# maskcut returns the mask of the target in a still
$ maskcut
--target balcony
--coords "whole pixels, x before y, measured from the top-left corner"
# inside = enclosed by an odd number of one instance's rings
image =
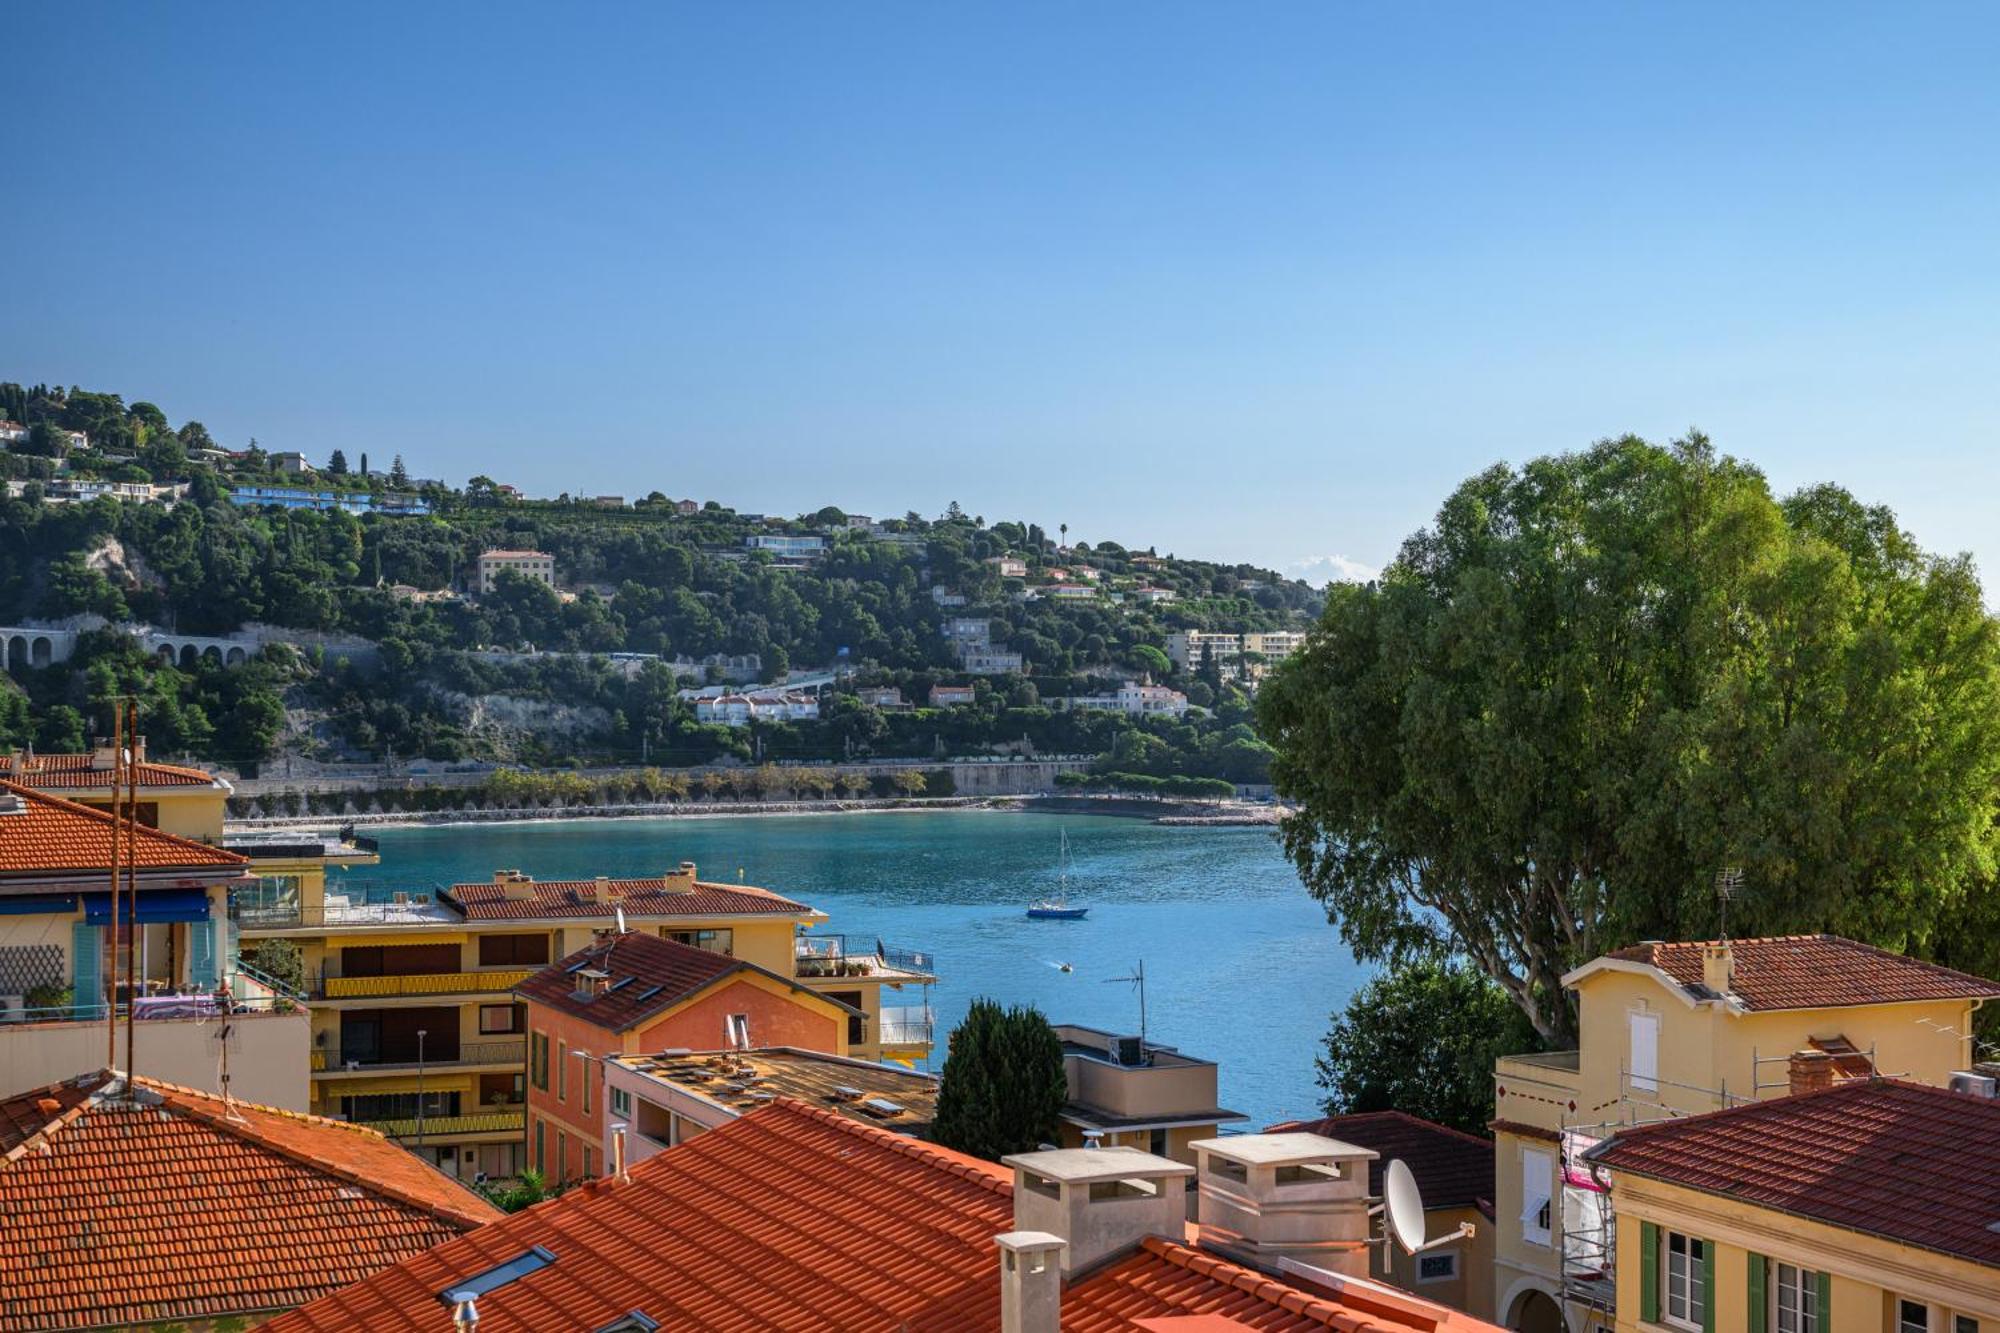
[[[921,1047],[927,1052],[933,1044],[934,1022],[932,1012],[925,1006],[884,1007],[877,1029],[878,1044],[885,1048]]]
[[[308,830],[283,832],[236,834],[224,836],[224,847],[256,861],[318,861],[338,865],[376,864],[379,860],[379,844],[376,839],[359,835],[349,826],[336,831],[318,832]]]
[[[142,998],[133,1039],[139,1073],[165,1081],[210,1091],[219,1091],[218,1032],[229,1031],[230,1091],[239,1099],[300,1111],[307,1108],[309,1015],[304,1007],[286,999],[235,1002],[229,1006],[227,1023],[218,1021],[223,1009],[209,996]],[[0,1098],[18,1095],[105,1066],[107,1023],[103,1004],[92,1006],[13,1010],[0,1015],[0,1041],[7,1055],[0,1063]],[[123,1065],[125,1034],[120,1031],[117,1060]],[[117,1010],[121,1028],[128,1009],[121,1003]]]
[[[507,969],[490,971],[355,977],[329,976],[322,979],[315,997],[331,1000],[365,998],[421,997],[499,993],[508,992],[535,973],[536,969]]]
[[[1578,1120],[1581,1098],[1580,1052],[1574,1050],[1507,1056],[1495,1061],[1495,1119],[1555,1134]]]
[[[525,1129],[525,1109],[518,1107],[499,1111],[457,1116],[425,1116],[421,1123],[425,1139],[454,1138],[490,1134],[523,1134]],[[412,1118],[356,1122],[396,1140],[413,1141],[418,1137],[419,1120]]]
[[[879,941],[834,934],[799,935],[795,941],[795,975],[801,979],[869,978],[899,984],[908,983],[927,984],[935,982],[935,956],[925,951],[892,948]]]
[[[346,1055],[335,1056],[323,1049],[313,1049],[310,1066],[315,1074],[331,1078],[438,1070],[468,1069],[483,1066],[523,1067],[525,1063],[525,1038],[516,1038],[461,1042],[452,1054],[429,1055],[421,1063],[407,1052],[361,1057]]]
[[[230,906],[231,918],[245,931],[327,928],[403,927],[433,925],[463,926],[463,915],[437,900],[435,889],[399,890],[390,901],[354,901],[328,892],[322,906],[304,906],[294,901],[246,901],[238,897]]]

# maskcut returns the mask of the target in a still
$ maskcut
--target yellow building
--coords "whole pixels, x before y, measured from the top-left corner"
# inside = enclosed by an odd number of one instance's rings
[[[264,937],[288,939],[303,951],[312,1010],[313,1110],[373,1124],[461,1177],[513,1175],[525,1166],[525,1032],[512,990],[536,970],[586,947],[621,918],[629,928],[744,960],[848,1006],[847,1052],[859,1058],[927,1059],[931,1037],[928,1005],[884,1005],[884,996],[934,983],[925,960],[872,945],[863,953],[839,938],[800,933],[826,920],[823,913],[761,888],[698,881],[694,864],[685,862],[658,878],[539,881],[518,871],[499,871],[491,881],[362,902],[321,887],[292,898],[242,905],[237,916],[246,947]]]
[[[1647,943],[1593,960],[1563,978],[1578,1004],[1579,1049],[1501,1059],[1495,1069],[1496,1140],[1495,1315],[1510,1327],[1536,1333],[1610,1327],[1615,1303],[1611,1200],[1580,1162],[1582,1153],[1621,1127],[1723,1109],[1788,1093],[1794,1052],[1815,1051],[1833,1076],[1854,1077],[1874,1070],[1937,1086],[1970,1063],[1973,1010],[2000,992],[1999,984],[1827,935],[1720,942]]]
[[[1617,1209],[1616,1328],[1624,1333],[1990,1333],[2000,1321],[2000,1101],[1890,1079],[1861,1079],[1792,1097],[1629,1130],[1585,1154],[1585,1166],[1609,1181]]]
[[[1218,1135],[1222,1124],[1244,1121],[1243,1113],[1219,1107],[1218,1066],[1212,1061],[1185,1054],[1174,1047],[1080,1025],[1057,1023],[1053,1028],[1063,1048],[1067,1096],[1060,1117],[1059,1135],[1061,1147],[1129,1147],[1190,1165],[1196,1160],[1193,1142]]]

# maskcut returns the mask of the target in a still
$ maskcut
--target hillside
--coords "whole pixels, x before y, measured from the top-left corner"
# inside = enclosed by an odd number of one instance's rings
[[[79,736],[112,690],[142,692],[156,746],[195,757],[249,764],[285,749],[321,757],[700,762],[724,755],[788,758],[963,753],[1002,747],[1109,754],[1126,770],[1262,780],[1262,748],[1248,731],[1247,696],[1257,659],[1169,661],[1170,634],[1300,630],[1318,613],[1318,593],[1267,570],[1177,558],[1110,542],[1064,546],[1038,525],[960,513],[870,521],[832,509],[783,519],[653,494],[632,502],[522,498],[486,476],[458,488],[412,480],[399,456],[388,474],[341,456],[313,462],[257,449],[223,450],[196,421],[174,430],[157,407],[108,395],[0,384],[0,416],[23,426],[0,459],[10,490],[0,505],[0,623],[142,624],[222,636],[256,624],[265,640],[332,636],[376,645],[366,655],[268,649],[247,667],[164,666],[115,629],[84,634],[71,661],[42,671],[16,666],[30,704],[0,702],[0,743],[61,747]],[[769,682],[840,668],[840,679],[818,697],[819,718],[729,727],[697,720],[682,690],[725,679]],[[1183,692],[1191,708],[1180,718],[1064,710],[1062,702],[1148,677]],[[505,572],[481,593],[477,558],[488,549],[544,551],[553,561],[553,585]],[[972,702],[946,710],[919,707],[934,683],[973,683]],[[858,690],[896,688],[904,705],[867,702]]]

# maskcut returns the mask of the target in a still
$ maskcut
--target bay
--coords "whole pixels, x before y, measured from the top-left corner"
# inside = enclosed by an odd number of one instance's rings
[[[380,865],[333,878],[357,896],[488,879],[496,868],[518,868],[540,879],[652,876],[690,859],[704,880],[757,884],[819,908],[831,919],[817,930],[932,952],[940,981],[931,994],[940,1025],[935,1067],[943,1060],[943,1038],[976,995],[1037,1007],[1051,1019],[1135,1033],[1140,1019],[1135,986],[1115,980],[1145,962],[1148,1036],[1219,1064],[1223,1105],[1247,1113],[1249,1128],[1318,1112],[1312,1065],[1331,1015],[1369,975],[1302,889],[1269,829],[1164,826],[1123,818],[966,811],[910,813],[563,821],[382,830]],[[1083,921],[1029,921],[1025,906],[1055,888],[1059,835],[1066,831],[1070,848],[1069,901],[1091,909]]]

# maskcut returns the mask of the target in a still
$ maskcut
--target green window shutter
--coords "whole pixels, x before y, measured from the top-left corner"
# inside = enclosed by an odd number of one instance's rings
[[[73,977],[72,1012],[79,1019],[101,1018],[104,1012],[102,1003],[103,981],[101,941],[102,928],[78,921],[72,924],[72,973]]]
[[[1703,1295],[1701,1321],[1704,1333],[1715,1333],[1716,1283],[1716,1247],[1713,1241],[1704,1241],[1703,1246]]]
[[[213,990],[217,983],[214,921],[199,921],[190,924],[190,979],[193,986],[201,990]]]
[[[1817,1289],[1816,1328],[1819,1333],[1829,1333],[1832,1327],[1831,1274],[1822,1270],[1816,1275]]]
[[[1659,1273],[1660,1253],[1659,1227],[1654,1223],[1642,1221],[1640,1225],[1641,1251],[1639,1258],[1641,1319],[1646,1322],[1657,1323],[1660,1317]]]
[[[1748,1280],[1747,1295],[1748,1299],[1747,1322],[1748,1333],[1767,1333],[1767,1284],[1768,1262],[1763,1256],[1751,1253],[1748,1257]]]

